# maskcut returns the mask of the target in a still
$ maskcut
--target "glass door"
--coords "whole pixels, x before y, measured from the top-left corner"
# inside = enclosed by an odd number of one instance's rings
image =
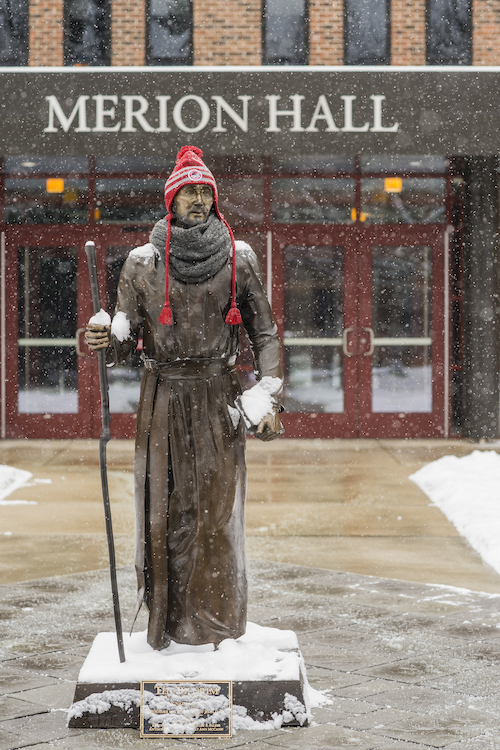
[[[91,308],[82,231],[57,228],[31,229],[15,228],[5,234],[6,269],[5,344],[6,399],[4,432],[6,437],[90,437],[92,420],[91,405],[91,386],[92,364],[83,342],[84,325]]]
[[[274,306],[284,343],[286,427],[288,437],[429,437],[445,435],[447,390],[445,360],[445,304],[444,233],[442,228],[351,227],[336,231],[293,228],[273,233],[275,300]]]
[[[362,243],[364,260],[359,265],[359,327],[366,340],[359,357],[359,377],[360,399],[359,431],[362,436],[411,437],[445,435],[446,370],[445,365],[445,306],[444,231],[440,230],[387,231],[373,229],[366,231]]]
[[[273,233],[274,268],[273,279],[273,308],[283,337],[285,380],[285,412],[283,416],[289,437],[356,437],[358,398],[356,359],[350,355],[355,342],[352,335],[357,329],[357,307],[352,302],[356,295],[356,257],[351,234],[345,230],[325,232],[323,228],[295,228]]]

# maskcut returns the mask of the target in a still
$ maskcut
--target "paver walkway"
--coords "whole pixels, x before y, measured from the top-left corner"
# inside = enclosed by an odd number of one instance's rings
[[[299,729],[237,732],[232,739],[207,740],[150,740],[158,750],[191,747],[215,750],[222,748],[326,750],[353,748],[360,750],[419,750],[442,747],[448,750],[491,750],[500,748],[500,597],[496,595],[273,563],[251,563],[250,619],[258,624],[296,630],[306,663],[309,680],[314,689],[328,690],[332,704],[313,711],[313,725]],[[118,748],[146,748],[137,730],[68,730],[64,723],[78,673],[95,633],[112,629],[108,575],[103,571],[0,586],[0,688],[0,750],[29,747],[35,750],[90,750]],[[136,595],[132,568],[121,568],[119,575],[122,605],[127,625]]]

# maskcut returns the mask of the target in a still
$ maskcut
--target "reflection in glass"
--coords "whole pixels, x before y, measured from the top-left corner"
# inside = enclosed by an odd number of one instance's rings
[[[192,65],[192,5],[190,0],[149,0],[147,28],[148,32],[148,44],[147,65]]]
[[[63,157],[33,156],[7,156],[5,159],[5,173],[13,175],[37,175],[41,174],[54,175],[77,174],[84,174],[88,172],[89,168],[87,157],[62,156]]]
[[[217,178],[217,184],[219,199],[219,206],[230,226],[240,226],[248,224],[262,223],[264,219],[264,184],[261,178],[245,178]]]
[[[87,180],[71,178],[63,178],[60,192],[48,192],[48,185],[47,180],[30,178],[23,179],[7,178],[5,182],[5,223],[10,224],[79,224],[88,222],[88,203],[89,197]]]
[[[18,252],[18,412],[23,413],[74,413],[78,412],[77,367],[75,341],[77,325],[77,248],[35,248],[23,247]]]
[[[472,65],[472,0],[427,0],[426,37],[426,65]]]
[[[308,65],[308,49],[308,17],[306,0],[265,0],[264,9],[264,64],[271,65]]]
[[[126,365],[108,368],[110,411],[114,413],[136,413],[138,408],[140,392],[140,383],[142,372],[142,362],[140,356],[141,352],[140,343],[138,349],[132,354],[130,362]],[[123,263],[134,246],[118,246],[106,248],[106,309],[113,316],[116,303],[118,283]]]
[[[275,156],[271,157],[271,173],[292,174],[309,173],[321,175],[322,174],[353,174],[355,167],[355,158],[344,155],[309,155],[305,156],[297,155],[292,156]]]
[[[383,155],[371,155],[361,156],[361,171],[364,173],[385,173],[389,174],[416,173],[447,173],[449,166],[449,160],[442,156],[428,155],[402,155],[387,154]]]
[[[432,412],[432,301],[431,248],[426,246],[393,246],[389,247],[373,247],[372,274],[372,324],[375,346],[372,368],[372,411],[377,412]]]
[[[343,249],[339,247],[302,247],[290,246],[285,248],[284,258],[285,328],[284,342],[285,346],[285,404],[288,411],[312,413],[319,412],[342,412],[344,408],[342,339],[343,321]]]
[[[352,210],[355,205],[355,180],[340,178],[300,178],[294,179],[282,178],[271,180],[271,209],[273,221],[280,223],[350,223],[352,219]]]
[[[165,180],[161,179],[110,179],[95,180],[95,222],[105,223],[130,222],[138,224],[153,224],[165,215],[165,207],[163,195]]]
[[[0,66],[24,66],[28,64],[28,0],[0,0]]]
[[[389,64],[390,60],[389,45],[389,0],[345,0],[345,40],[344,65],[380,65]]]
[[[110,5],[109,0],[64,0],[64,65],[81,65],[104,66],[110,65]]]
[[[444,179],[434,178],[395,178],[390,183],[388,178],[366,178],[361,181],[362,214],[367,224],[374,223],[400,223],[404,224],[421,223],[444,223],[446,219],[446,188]]]

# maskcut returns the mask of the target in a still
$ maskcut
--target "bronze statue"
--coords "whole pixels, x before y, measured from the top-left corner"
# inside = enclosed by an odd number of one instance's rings
[[[237,638],[245,632],[247,597],[244,515],[246,488],[245,446],[247,425],[237,409],[241,388],[235,368],[240,320],[248,333],[254,355],[257,380],[271,384],[271,408],[253,428],[260,440],[271,440],[283,432],[279,417],[282,379],[281,348],[277,330],[263,287],[256,255],[246,243],[236,241],[218,206],[217,185],[198,148],[186,146],[178,154],[176,165],[165,186],[166,217],[155,224],[148,245],[131,251],[122,269],[113,324],[109,327],[89,324],[86,337],[91,350],[107,347],[108,363],[121,363],[134,351],[142,328],[144,368],[137,422],[135,462],[136,528],[136,569],[138,581],[138,611],[144,600],[149,610],[148,642],[155,650],[167,647],[171,640],[186,644],[220,643],[224,638]]]

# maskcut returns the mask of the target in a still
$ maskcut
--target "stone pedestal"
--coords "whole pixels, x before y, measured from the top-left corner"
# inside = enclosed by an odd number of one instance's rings
[[[303,726],[308,723],[307,686],[304,663],[298,647],[297,638],[293,632],[261,627],[249,623],[246,635],[236,641],[226,640],[215,652],[212,645],[192,647],[173,644],[161,652],[156,652],[147,645],[145,632],[125,637],[126,662],[120,665],[114,633],[102,633],[97,636],[80,673],[72,706],[69,712],[69,728],[108,728],[125,727],[140,728],[140,694],[141,680],[164,682],[179,680],[233,680],[233,724],[235,728],[251,728],[253,722],[269,722],[269,726]]]

